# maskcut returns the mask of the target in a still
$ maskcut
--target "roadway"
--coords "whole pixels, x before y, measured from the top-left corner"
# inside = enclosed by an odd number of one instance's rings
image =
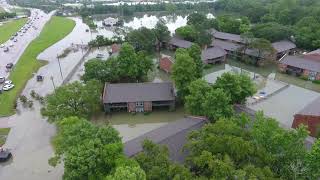
[[[23,53],[31,41],[35,39],[40,33],[42,29],[46,23],[50,18],[52,14],[53,13],[47,14],[46,15],[43,11],[35,9],[31,9],[31,16],[29,17],[30,25],[28,28],[24,34],[23,31],[17,33],[19,35],[13,38],[17,40],[17,42],[13,42],[15,41],[9,39],[7,42],[3,43],[5,46],[9,48],[9,52],[4,52],[4,48],[0,48],[0,77],[8,77],[10,73],[6,71],[6,67],[5,66],[9,63],[11,63],[16,64]],[[26,24],[22,27],[26,28],[28,25]]]

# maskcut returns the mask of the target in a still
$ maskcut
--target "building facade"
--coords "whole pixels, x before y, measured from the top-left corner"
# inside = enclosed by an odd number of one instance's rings
[[[175,110],[175,94],[172,82],[164,82],[160,83],[128,83],[110,84],[106,83],[104,88],[103,99],[104,109],[107,114],[113,111],[121,110],[125,110],[128,112],[151,112],[154,108],[163,107],[167,107],[171,110]]]

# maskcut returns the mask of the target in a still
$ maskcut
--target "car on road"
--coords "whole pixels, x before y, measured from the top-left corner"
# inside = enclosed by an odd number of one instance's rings
[[[0,162],[5,162],[9,160],[12,156],[11,152],[9,152],[11,151],[7,149],[3,149],[1,146],[0,149]]]
[[[10,51],[9,50],[8,46],[7,48],[6,46],[3,51],[6,52]]]
[[[11,69],[13,67],[13,63],[8,63],[6,66],[7,69]]]
[[[9,47],[13,47],[14,45],[15,44],[10,44]]]
[[[2,89],[5,91],[9,91],[10,89],[14,88],[14,84],[8,84],[4,85]]]
[[[14,39],[14,36],[13,36],[9,39],[12,40]]]
[[[6,80],[4,83],[5,85],[12,84],[12,81],[10,80]]]
[[[15,39],[12,41],[17,42],[17,39]]]
[[[2,44],[1,43],[0,48],[4,48],[5,46],[6,45]]]
[[[5,81],[5,77],[0,77],[0,84],[4,83]]]

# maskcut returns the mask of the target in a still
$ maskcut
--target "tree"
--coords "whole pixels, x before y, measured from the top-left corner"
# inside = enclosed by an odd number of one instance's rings
[[[244,44],[240,49],[242,56],[242,58],[245,54],[245,53],[251,44],[254,39],[254,37],[253,33],[249,32],[244,32],[246,33],[242,33],[240,36],[241,40],[243,43]]]
[[[313,17],[303,17],[295,26],[295,38],[298,45],[298,46],[303,47],[303,48],[312,50],[318,48],[320,45],[320,29],[320,24],[319,20]]]
[[[293,33],[291,29],[287,26],[279,24],[275,22],[270,22],[268,23],[258,24],[254,26],[253,27],[251,31],[254,35],[255,37],[259,38],[263,38],[268,40],[272,42],[278,41],[286,39],[290,39],[290,38]]]
[[[207,21],[207,17],[203,14],[199,13],[194,13],[190,14],[187,18],[187,24],[190,25],[194,26],[198,26],[206,21]]]
[[[190,41],[194,41],[198,38],[197,37],[198,34],[196,30],[193,26],[189,25],[185,25],[187,26],[183,26],[179,28],[178,28],[175,30],[176,34],[186,40]]]
[[[311,175],[311,179],[318,179],[320,176],[320,163],[319,165],[320,157],[320,140],[318,139],[313,145],[311,150],[307,155],[306,159],[307,165],[307,173],[310,177]]]
[[[222,89],[222,90],[230,96],[232,105],[233,104],[238,103],[242,104],[246,102],[246,98],[251,96],[256,92],[256,88],[255,85],[247,75],[243,74],[238,75],[238,74],[225,73],[220,77],[218,77],[214,85],[214,87]]]
[[[188,85],[193,81],[197,79],[196,65],[192,58],[189,55],[187,51],[182,49],[178,49],[176,52],[175,57],[175,63],[173,64],[172,71],[172,78],[174,81],[175,85],[178,90],[178,94],[183,100],[185,96],[188,95]]]
[[[93,79],[98,80],[102,83],[108,82],[112,82],[118,79],[118,74],[116,70],[114,70],[118,68],[115,65],[115,59],[113,58],[109,58],[108,61],[102,61],[98,59],[93,59],[86,62],[84,66],[85,66],[85,72],[81,79],[85,81],[85,82],[89,81]]]
[[[201,52],[202,54],[200,46],[196,44],[192,44],[192,45],[189,49],[188,47],[188,52],[189,56],[193,59],[196,65],[196,76],[197,78],[201,78],[203,73],[203,63],[201,59]]]
[[[223,89],[218,89],[212,89],[208,92],[206,93],[205,98],[203,104],[203,108],[204,114],[209,120],[213,122],[221,118],[230,117],[233,115],[233,107],[231,104],[231,100],[228,94],[225,93]]]
[[[122,166],[117,168],[113,176],[109,176],[105,179],[108,180],[125,180],[123,179],[130,180],[146,180],[146,175],[144,171],[138,166],[132,166],[134,167],[128,166]]]
[[[42,110],[43,115],[47,116],[49,121],[53,122],[58,121],[65,117],[72,116],[84,117],[88,117],[100,109],[100,98],[101,94],[102,86],[99,82],[95,80],[91,80],[84,84],[77,81],[73,83],[62,86],[56,89],[54,93],[46,97],[46,106],[43,111]]]
[[[200,79],[194,81],[188,86],[190,94],[186,96],[185,101],[185,106],[188,111],[193,115],[200,115],[200,116],[204,115],[204,110],[205,108],[203,104],[204,104],[206,97],[206,93],[209,92],[212,87],[204,80]]]
[[[128,32],[127,38],[126,36],[128,42],[133,46],[135,50],[139,51],[143,50],[149,52],[155,51],[154,50],[156,43],[156,36],[153,30],[151,30],[145,27],[141,27],[140,29],[134,30],[129,33]]]
[[[159,50],[160,50],[161,46],[162,48],[162,43],[164,42],[168,42],[170,38],[170,30],[169,32],[167,25],[166,27],[165,23],[163,19],[160,19],[157,23],[154,29],[154,32],[156,37]]]
[[[202,47],[204,47],[209,46],[212,42],[212,36],[209,32],[204,30],[200,30],[198,33],[196,41],[197,45],[198,44]]]
[[[251,48],[257,49],[258,53],[258,55],[259,59],[263,58],[272,57],[274,56],[275,50],[272,45],[271,42],[265,39],[259,38],[257,38],[253,40],[249,46]],[[257,62],[258,64],[258,61]]]
[[[85,120],[75,117],[68,117],[70,118],[65,118],[57,122],[58,132],[54,138],[53,143],[55,146],[55,157],[49,160],[50,164],[54,166],[62,160],[64,163],[64,179],[96,179],[99,177],[104,176],[112,172],[115,168],[118,161],[124,159],[121,140],[117,131],[112,126],[98,127]]]

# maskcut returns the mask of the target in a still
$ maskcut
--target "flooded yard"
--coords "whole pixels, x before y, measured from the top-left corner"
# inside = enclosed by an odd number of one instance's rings
[[[123,142],[130,140],[139,136],[145,133],[160,127],[170,122],[175,121],[181,119],[186,115],[184,109],[181,107],[171,112],[165,109],[161,110],[156,110],[148,114],[140,113],[133,114],[126,112],[115,112],[109,115],[102,113],[95,117],[93,117],[92,122],[99,125],[110,124],[116,129],[120,132],[120,136],[123,138]]]

